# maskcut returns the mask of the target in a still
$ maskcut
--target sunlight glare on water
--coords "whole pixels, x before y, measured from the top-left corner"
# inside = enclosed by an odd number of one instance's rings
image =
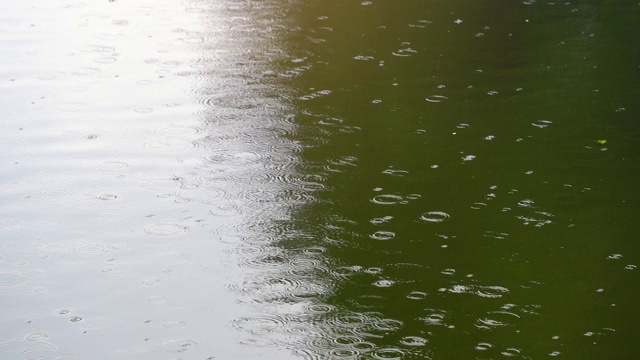
[[[638,204],[640,60],[638,4],[582,2],[351,1],[125,0],[43,2],[31,1],[0,4],[0,116],[0,303],[3,307],[0,352],[1,359],[534,359],[551,357],[636,359],[640,354],[638,343]]]

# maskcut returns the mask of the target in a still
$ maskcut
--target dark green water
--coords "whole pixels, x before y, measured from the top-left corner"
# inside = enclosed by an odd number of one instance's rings
[[[640,284],[637,266],[640,262],[640,3],[627,1],[207,1],[178,2],[53,6],[31,21],[28,6],[6,6],[2,82],[3,132],[0,136],[1,173],[5,185],[0,195],[0,297],[3,307],[0,354],[17,359],[497,359],[501,358],[632,359],[640,358]],[[67,21],[51,20],[46,14],[54,11]]]

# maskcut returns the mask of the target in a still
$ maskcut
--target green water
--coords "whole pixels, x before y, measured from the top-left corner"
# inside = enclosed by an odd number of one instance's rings
[[[628,1],[275,1],[146,1],[120,2],[40,4],[36,1],[2,5],[0,44],[6,51],[0,62],[0,178],[0,306],[0,354],[3,359],[496,359],[504,358],[639,359],[640,162],[640,4]]]
[[[640,9],[636,3],[524,4],[520,2],[374,2],[367,6],[357,2],[324,2],[300,9],[301,24],[291,48],[311,67],[292,82],[303,95],[295,100],[300,131],[293,137],[308,146],[301,152],[303,171],[324,176],[326,188],[316,193],[317,201],[295,215],[303,232],[313,232],[313,243],[326,247],[327,269],[320,275],[333,277],[333,285],[324,302],[363,320],[336,331],[356,334],[379,347],[394,349],[376,355],[382,359],[404,353],[402,358],[485,359],[512,356],[537,359],[555,355],[575,359],[632,358],[637,357],[638,281],[635,268],[638,259],[638,129],[640,57],[638,24]],[[377,328],[378,319],[391,319],[392,326]],[[297,246],[298,239],[283,241],[282,247]]]

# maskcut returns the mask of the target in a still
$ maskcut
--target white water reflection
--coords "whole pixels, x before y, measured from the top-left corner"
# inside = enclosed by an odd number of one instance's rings
[[[313,192],[323,186],[316,178],[296,173],[298,144],[287,138],[296,131],[287,110],[288,91],[278,81],[305,70],[304,60],[289,59],[277,39],[284,27],[273,19],[275,9],[255,8],[243,2],[165,1],[3,4],[0,43],[6,52],[0,62],[3,119],[0,135],[0,173],[5,181],[0,193],[0,284],[3,330],[0,357],[123,359],[170,359],[181,353],[189,358],[292,358],[295,344],[310,331],[302,316],[328,288],[310,275],[323,270],[321,247],[282,248],[281,243],[294,239],[305,241],[286,224],[293,209],[313,199]]]

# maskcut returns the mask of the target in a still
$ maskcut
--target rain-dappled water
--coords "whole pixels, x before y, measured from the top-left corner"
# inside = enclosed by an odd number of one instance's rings
[[[29,1],[0,4],[0,305],[0,359],[496,359],[500,358],[635,359],[640,356],[639,255],[640,163],[640,5],[634,2],[446,1],[169,0]]]

